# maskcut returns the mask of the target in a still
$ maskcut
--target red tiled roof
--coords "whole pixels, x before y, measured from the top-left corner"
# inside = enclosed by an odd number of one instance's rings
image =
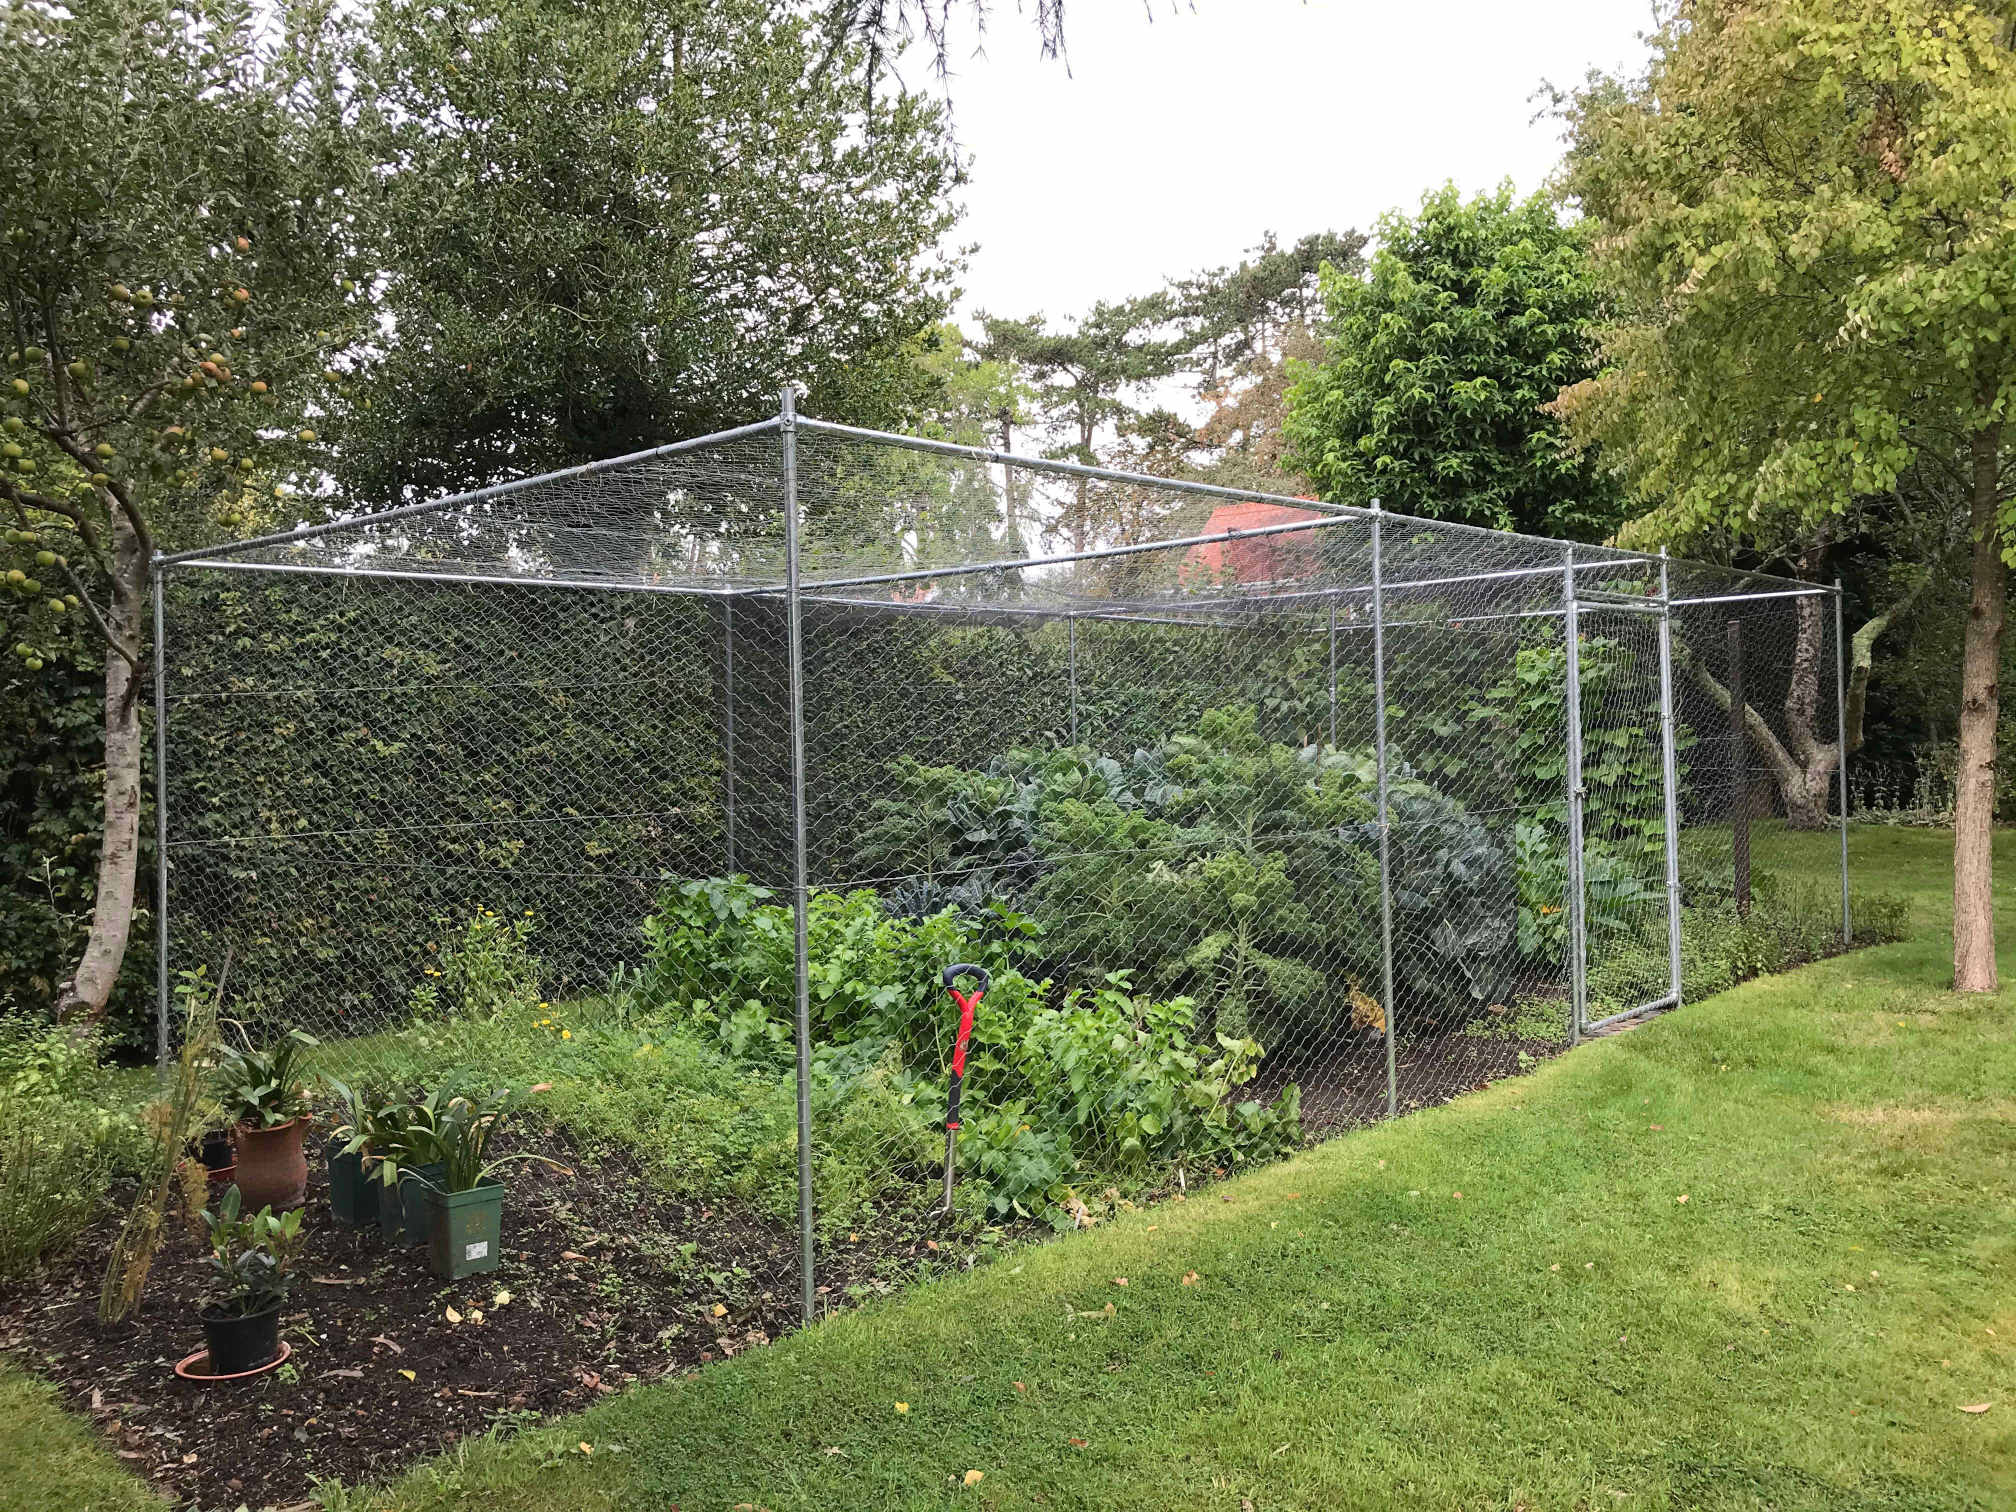
[[[1186,583],[1257,583],[1305,576],[1316,564],[1315,532],[1281,532],[1271,535],[1198,544],[1188,550],[1181,575]],[[1323,512],[1263,501],[1246,501],[1217,506],[1199,533],[1207,535],[1324,519]]]

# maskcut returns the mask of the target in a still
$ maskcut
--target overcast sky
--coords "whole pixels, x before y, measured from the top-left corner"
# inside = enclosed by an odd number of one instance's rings
[[[960,240],[975,243],[961,313],[1075,315],[1097,299],[1147,292],[1169,276],[1235,261],[1270,228],[1285,242],[1322,228],[1367,228],[1382,211],[1416,205],[1423,191],[1451,179],[1469,193],[1511,178],[1523,192],[1540,186],[1560,154],[1557,125],[1534,119],[1541,82],[1574,83],[1591,67],[1636,67],[1651,14],[1648,0],[1197,0],[1154,0],[1151,23],[1140,0],[1073,0],[1066,8],[1069,63],[1040,60],[1034,25],[1008,0],[995,0],[983,57],[972,57],[970,34],[955,51],[951,92],[960,140],[974,161]],[[903,70],[914,78],[924,72],[914,50]]]

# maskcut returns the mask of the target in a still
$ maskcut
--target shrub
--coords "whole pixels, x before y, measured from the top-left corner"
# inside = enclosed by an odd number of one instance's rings
[[[139,1169],[146,1143],[139,1123],[99,1061],[97,1039],[61,1028],[32,1029],[17,1025],[0,1035],[0,1277],[17,1277],[31,1270],[42,1258],[65,1249],[96,1213],[115,1175]]]
[[[11,1279],[28,1274],[43,1257],[66,1249],[96,1213],[109,1185],[114,1163],[109,1148],[86,1129],[64,1120],[52,1121],[18,1105],[0,1106],[0,1278]]]

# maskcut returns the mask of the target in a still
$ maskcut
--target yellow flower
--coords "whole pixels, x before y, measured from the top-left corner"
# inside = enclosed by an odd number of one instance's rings
[[[524,917],[528,918],[533,917],[533,910],[527,908],[524,912]]]
[[[561,1037],[564,1039],[571,1040],[571,1031],[562,1028],[561,1033]]]

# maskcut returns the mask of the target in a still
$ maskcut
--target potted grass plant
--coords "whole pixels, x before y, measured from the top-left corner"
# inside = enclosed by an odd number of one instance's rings
[[[508,1120],[518,1100],[509,1089],[501,1089],[480,1099],[458,1095],[437,1099],[409,1133],[415,1148],[426,1152],[438,1173],[415,1181],[407,1191],[417,1191],[424,1209],[429,1265],[436,1275],[451,1280],[496,1269],[500,1258],[501,1224],[505,1187],[495,1174],[510,1163],[536,1162],[565,1170],[559,1163],[532,1152],[518,1152],[492,1157],[491,1144]]]
[[[231,1185],[215,1209],[201,1214],[209,1235],[211,1269],[217,1283],[201,1314],[207,1349],[178,1363],[177,1373],[189,1379],[226,1379],[258,1374],[279,1364],[286,1354],[279,1336],[279,1317],[291,1283],[294,1256],[300,1244],[302,1211],[298,1208],[276,1215],[269,1206],[245,1215],[241,1188]]]
[[[385,1104],[367,1087],[354,1088],[334,1077],[324,1077],[324,1084],[337,1101],[340,1118],[330,1137],[326,1150],[330,1208],[337,1220],[354,1227],[369,1227],[379,1225],[381,1183],[373,1178],[371,1166],[376,1154],[374,1135],[382,1138],[399,1121],[399,1107]]]
[[[307,1168],[303,1147],[309,1106],[299,1064],[301,1053],[319,1043],[312,1036],[294,1028],[269,1047],[255,1047],[240,1023],[240,1044],[226,1045],[213,1079],[214,1094],[235,1130],[237,1155],[234,1179],[247,1206],[280,1210],[299,1207],[305,1199]]]
[[[417,1245],[425,1242],[425,1217],[417,1183],[438,1180],[441,1175],[426,1138],[441,1106],[455,1094],[445,1086],[418,1098],[389,1100],[363,1110],[364,1121],[352,1138],[362,1138],[370,1153],[363,1160],[364,1177],[373,1185],[380,1233],[388,1243]]]

